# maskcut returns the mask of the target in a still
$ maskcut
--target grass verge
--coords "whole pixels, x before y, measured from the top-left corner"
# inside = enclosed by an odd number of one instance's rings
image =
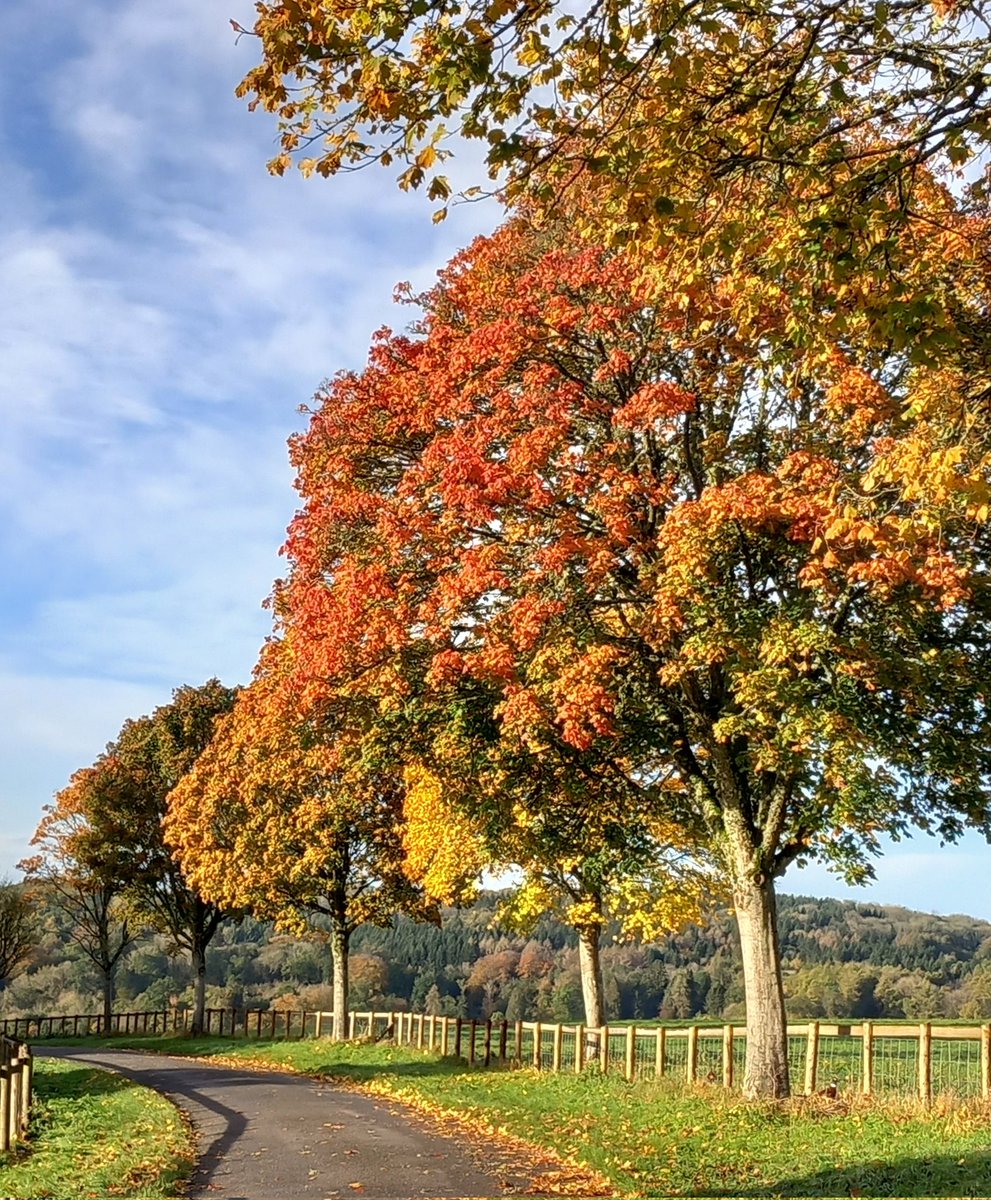
[[[35,1058],[35,1101],[30,1139],[13,1154],[0,1157],[0,1196],[26,1200],[90,1200],[103,1197],[144,1198],[175,1197],[194,1163],[192,1135],[175,1106],[156,1093],[113,1074],[67,1061]]]
[[[831,1101],[818,1097],[781,1104],[748,1104],[713,1087],[690,1092],[668,1081],[627,1083],[619,1078],[590,1072],[580,1076],[470,1069],[463,1063],[405,1047],[359,1044],[336,1045],[327,1041],[273,1042],[147,1038],[113,1038],[112,1045],[278,1066],[326,1077],[407,1102],[445,1121],[465,1122],[484,1133],[507,1134],[547,1148],[597,1171],[622,1194],[652,1197],[844,1197],[991,1196],[991,1111],[975,1101],[929,1110],[901,1101]]]

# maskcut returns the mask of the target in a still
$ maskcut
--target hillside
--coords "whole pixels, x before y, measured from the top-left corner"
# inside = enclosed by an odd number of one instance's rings
[[[793,1017],[991,1017],[991,923],[964,916],[935,916],[897,907],[784,895],[779,899],[780,926],[789,1010]],[[388,928],[363,927],[353,936],[352,999],[357,1007],[412,1008],[470,1016],[572,1020],[582,1013],[574,934],[548,918],[527,938],[492,925],[498,894],[487,892],[470,909],[445,911],[440,929],[399,918]],[[652,945],[607,945],[602,952],[609,1012],[612,1019],[739,1017],[743,1010],[742,983],[731,918],[725,913]],[[329,1008],[329,957],[318,933],[306,941],[279,934],[265,923],[249,919],[223,927],[209,956],[209,1004]],[[96,1011],[97,984],[91,969],[69,942],[68,931],[52,920],[29,968],[0,995],[0,1013],[12,1014]],[[147,936],[129,955],[119,976],[118,1008],[163,1008],[189,1000],[191,979],[185,959],[171,955],[162,936]]]

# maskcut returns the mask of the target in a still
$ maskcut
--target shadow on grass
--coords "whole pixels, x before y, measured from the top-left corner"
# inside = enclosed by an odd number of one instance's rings
[[[228,1059],[223,1065],[229,1068],[234,1064],[229,1060],[245,1056],[246,1066],[263,1067],[267,1065],[277,1072],[282,1064],[278,1057],[268,1058],[265,1051],[285,1046],[313,1045],[312,1040],[222,1039],[201,1036],[147,1035],[121,1035],[109,1037],[59,1038],[57,1049],[151,1052],[156,1054],[209,1059],[219,1057]],[[469,1067],[463,1059],[426,1056],[412,1060],[357,1062],[349,1059],[345,1053],[339,1060],[331,1057],[324,1060],[310,1059],[292,1064],[301,1074],[363,1082],[384,1075],[408,1078],[446,1076],[464,1073]],[[45,1043],[39,1043],[39,1053],[46,1053]],[[499,1065],[493,1064],[489,1071],[499,1071]],[[257,1049],[257,1057],[251,1053]]]
[[[385,1076],[393,1076],[405,1078],[420,1078],[463,1074],[466,1068],[464,1063],[453,1060],[426,1059],[421,1061],[405,1061],[390,1063],[367,1064],[332,1060],[307,1066],[305,1070],[330,1079],[341,1079],[361,1082]]]
[[[698,1187],[691,1195],[699,1197],[733,1197],[739,1199],[781,1197],[984,1197],[991,1195],[991,1150],[957,1155],[936,1155],[904,1158],[886,1162],[875,1160],[783,1178],[773,1184],[749,1189],[740,1187],[716,1188]],[[648,1185],[645,1195],[658,1196],[668,1194],[651,1190]]]
[[[39,1099],[74,1098],[112,1094],[127,1090],[137,1086],[134,1080],[99,1069],[86,1066],[65,1071],[49,1072],[41,1070],[35,1074],[33,1088]]]

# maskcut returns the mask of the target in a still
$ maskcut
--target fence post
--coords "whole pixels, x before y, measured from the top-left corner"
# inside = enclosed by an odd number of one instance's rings
[[[986,1100],[991,1097],[991,1024],[984,1023],[981,1027],[981,1050],[980,1054],[981,1066],[981,1096]]]
[[[492,1023],[490,1016],[486,1021],[485,1027],[484,1048],[484,1066],[489,1067],[491,1063]]]
[[[22,1086],[20,1124],[22,1133],[26,1135],[29,1126],[33,1079],[33,1059],[29,1046],[22,1047],[23,1054],[21,1058],[22,1066]]]
[[[575,1045],[574,1068],[576,1074],[581,1074],[584,1068],[585,1050],[585,1032],[583,1024],[577,1024],[575,1028]]]
[[[600,1070],[603,1075],[607,1074],[609,1063],[609,1026],[606,1024],[600,1027],[599,1036],[599,1060]]]
[[[559,1022],[554,1027],[553,1038],[552,1061],[552,1073],[560,1073],[561,1069],[563,1053],[563,1027]]]
[[[469,1036],[468,1061],[469,1065],[473,1065],[475,1061],[475,1050],[476,1032],[477,1022],[473,1017],[470,1021]]]
[[[507,1056],[508,1030],[508,1021],[504,1018],[501,1023],[499,1038],[499,1055],[502,1062],[506,1062]]]
[[[698,1045],[698,1037],[699,1029],[698,1025],[691,1025],[688,1030],[686,1073],[686,1079],[689,1084],[694,1083],[697,1077]]]
[[[729,1089],[733,1086],[734,1063],[733,1059],[734,1037],[733,1025],[725,1025],[723,1031],[723,1047],[722,1072],[723,1086]]]
[[[449,1051],[449,1019],[446,1015],[441,1017],[441,1055],[447,1058]]]
[[[12,1085],[11,1068],[9,1064],[5,1062],[0,1064],[0,1152],[6,1153],[10,1148],[11,1143],[10,1134],[10,1114]]]
[[[810,1021],[808,1027],[805,1067],[805,1095],[812,1095],[816,1092],[819,1048],[819,1021]]]
[[[862,1074],[862,1091],[865,1096],[870,1096],[873,1092],[873,1026],[871,1022],[866,1021],[862,1023],[862,1051],[863,1055]]]
[[[635,1070],[636,1029],[634,1025],[629,1025],[626,1032],[625,1053],[624,1074],[627,1081],[633,1081]]]
[[[461,1058],[462,1046],[462,1034],[463,1020],[460,1016],[455,1019],[455,1057]]]
[[[666,1026],[659,1026],[656,1031],[655,1058],[655,1078],[660,1078],[665,1075],[666,1067],[666,1040],[667,1030]]]
[[[522,1066],[523,1024],[522,1019],[517,1019],[514,1026],[514,1060],[518,1066]]]
[[[534,1022],[534,1034],[532,1063],[535,1068],[539,1070],[542,1065],[542,1027],[540,1021]]]
[[[10,1062],[10,1093],[8,1131],[9,1144],[13,1146],[17,1141],[20,1133],[20,1119],[22,1104],[23,1077],[20,1058],[16,1056]]]
[[[924,1104],[928,1106],[931,1102],[932,1096],[931,1073],[931,1024],[927,1022],[922,1022],[919,1028],[919,1095]]]

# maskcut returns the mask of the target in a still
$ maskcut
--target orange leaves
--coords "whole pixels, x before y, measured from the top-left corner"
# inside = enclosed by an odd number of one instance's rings
[[[612,417],[617,428],[650,429],[657,424],[693,411],[696,406],[695,397],[677,385],[667,382],[644,384],[631,399],[617,409]]]
[[[615,704],[613,677],[623,657],[617,648],[607,645],[598,645],[577,656],[560,671],[553,689],[556,705],[555,715],[564,741],[580,750],[588,749],[596,737],[610,735],[614,730],[612,720]]]

